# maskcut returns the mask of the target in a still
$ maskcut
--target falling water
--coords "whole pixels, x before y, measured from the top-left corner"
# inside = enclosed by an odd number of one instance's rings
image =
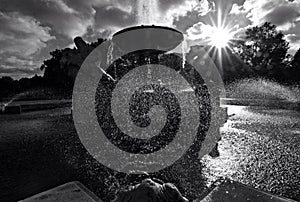
[[[114,44],[112,42],[109,46],[107,53],[107,65],[110,65],[113,61],[114,57],[113,59]]]
[[[111,44],[109,46],[107,53],[107,65],[111,65],[114,61],[113,50],[114,52],[114,45],[112,41]],[[114,66],[114,69],[115,79],[114,79],[109,75],[110,78],[115,81],[116,78],[117,80],[117,73],[116,66]],[[105,72],[106,76],[107,75],[109,74]],[[103,69],[101,68],[102,73],[104,71],[102,71]]]
[[[243,79],[230,84],[226,87],[227,95],[228,97],[235,98],[251,99],[274,100],[285,100],[292,103],[299,102],[300,102],[300,88],[297,86],[286,86],[276,82],[267,79],[261,78],[257,78],[255,79]]]
[[[4,108],[8,106],[17,99],[24,95],[28,94],[28,92],[23,92],[25,93],[20,93],[16,95],[7,102],[3,104],[1,104],[1,111],[4,111],[6,109]]]
[[[11,100],[4,104],[4,108],[5,107],[11,104],[16,98],[12,98]]]
[[[147,74],[147,78],[151,78],[150,79],[152,78],[151,66],[151,62],[150,58],[145,59],[147,60],[147,71],[148,69]]]
[[[105,75],[110,79],[115,82],[117,81],[110,75],[102,68],[101,68],[100,64],[99,66],[97,66],[104,75]]]
[[[186,37],[183,35],[183,40],[181,45],[182,53],[182,69],[186,68],[185,67],[186,61],[186,50],[188,46],[187,45]]]
[[[155,16],[158,12],[158,5],[157,0],[137,0],[137,12],[138,22],[142,24],[153,24],[158,21],[157,20]]]

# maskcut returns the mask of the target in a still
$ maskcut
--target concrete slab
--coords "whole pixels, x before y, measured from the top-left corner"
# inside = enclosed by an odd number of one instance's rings
[[[234,181],[230,181],[228,180],[216,187],[205,197],[201,200],[197,200],[193,202],[296,202],[293,200],[289,199],[273,195],[273,194],[268,193],[261,191],[255,189],[240,183]]]
[[[44,192],[38,194],[28,198],[20,201],[21,202],[54,202],[52,201],[59,202],[71,202],[69,201],[76,202],[102,202],[99,198],[79,182],[71,182],[64,184]]]

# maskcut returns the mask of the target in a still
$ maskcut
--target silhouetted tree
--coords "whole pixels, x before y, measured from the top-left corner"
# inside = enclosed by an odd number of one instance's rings
[[[99,39],[95,42],[88,44],[80,37],[75,37],[74,42],[77,47],[72,49],[70,48],[66,48],[61,50],[57,49],[50,53],[51,58],[44,61],[41,67],[41,70],[44,70],[44,77],[45,81],[48,85],[53,87],[57,89],[64,89],[65,92],[70,92],[73,88],[74,82],[78,71],[81,65],[90,52],[104,41],[103,39]]]
[[[0,78],[0,100],[4,100],[9,99],[17,94],[31,90],[35,89],[39,89],[44,87],[44,81],[43,77],[36,75],[34,77],[30,78],[22,78],[19,80],[15,80],[12,78],[7,76],[1,77]]]
[[[15,90],[14,84],[14,80],[10,77],[6,76],[0,78],[0,101],[3,98],[7,97],[11,93]]]
[[[244,39],[237,42],[234,49],[235,53],[239,55],[244,62],[246,64],[252,68],[255,75],[270,77],[278,77],[284,68],[286,68],[288,56],[287,53],[289,48],[289,44],[284,38],[284,34],[276,30],[276,26],[266,21],[262,26],[257,26],[250,28],[246,30],[246,35]]]
[[[295,54],[293,59],[291,63],[292,66],[296,68],[300,68],[300,47],[297,52]]]
[[[65,76],[63,70],[60,65],[60,61],[62,57],[64,51],[57,49],[51,52],[50,51],[51,58],[44,61],[41,67],[41,70],[44,70],[44,77],[45,81],[48,85],[52,85],[56,87],[64,87],[65,80]]]
[[[293,75],[293,80],[297,82],[300,82],[300,47],[297,52],[295,54],[291,62],[291,66],[292,70],[291,74]]]

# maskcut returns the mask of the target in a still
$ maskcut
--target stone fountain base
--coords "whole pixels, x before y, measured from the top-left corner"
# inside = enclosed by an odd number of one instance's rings
[[[208,193],[200,199],[193,200],[196,202],[217,202],[221,201],[226,202],[257,201],[272,202],[296,202],[293,200],[281,197],[255,189],[235,181],[227,180],[215,187]],[[54,201],[59,202],[70,202],[68,201],[77,202],[103,202],[99,198],[85,187],[85,186],[78,182],[70,182],[68,183],[38,194],[21,201],[22,202],[50,202]]]

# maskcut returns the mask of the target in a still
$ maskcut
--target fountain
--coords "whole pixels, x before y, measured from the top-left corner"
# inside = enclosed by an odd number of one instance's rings
[[[122,68],[129,72],[129,70],[121,66],[130,66],[131,63],[121,62],[118,56],[122,56],[125,61],[130,60],[131,54],[123,57],[123,55],[125,53],[134,53],[137,61],[143,60],[145,62],[141,62],[148,67],[147,77],[150,78],[154,71],[146,64],[151,64],[150,60],[154,61],[154,63],[158,61],[163,64],[167,64],[176,70],[178,74],[187,66],[191,67],[186,61],[185,54],[187,46],[183,33],[173,28],[162,26],[153,25],[152,23],[156,21],[153,14],[158,12],[157,4],[157,0],[143,0],[138,1],[137,12],[138,20],[142,25],[125,28],[117,32],[112,36],[110,44],[107,51],[107,64],[112,65],[107,70],[107,72],[102,71],[107,76],[111,83],[113,85],[117,83],[122,76],[116,74],[121,72],[117,70]],[[180,169],[185,172],[192,172],[178,166],[171,168],[175,170],[163,171],[159,173],[154,173],[152,176],[156,177],[160,175],[167,176],[171,176],[172,172],[176,173],[175,169]],[[180,46],[181,44],[181,58],[179,61],[173,54],[169,54],[170,52]],[[127,197],[131,194],[136,195],[137,191],[141,186],[137,185],[136,189],[130,193],[126,193]],[[186,201],[180,194],[178,190],[178,201]],[[201,83],[202,79],[191,82],[194,84],[199,82]],[[171,180],[171,177],[164,177],[163,180]],[[189,96],[187,94],[192,92],[186,92],[186,99],[188,100]],[[146,93],[153,93],[150,88]],[[122,201],[122,196],[116,201]],[[193,151],[195,153],[197,146],[195,146]],[[114,59],[116,59],[117,63],[113,63]],[[159,59],[160,55],[162,55],[162,59]],[[135,146],[128,144],[134,148]],[[193,152],[189,151],[189,155]],[[192,161],[192,157],[190,157],[190,161]],[[151,189],[154,187],[150,187],[147,189]],[[103,103],[103,100],[98,103]],[[100,120],[103,122],[108,122],[106,121]],[[143,50],[141,51],[135,51],[137,50]],[[103,97],[100,94],[99,97]],[[160,184],[156,188],[161,186]],[[173,201],[171,198],[169,201]]]
[[[204,182],[200,175],[202,169],[198,159],[201,143],[205,136],[206,130],[209,126],[211,111],[210,93],[207,86],[212,84],[203,85],[207,81],[202,78],[203,73],[189,63],[185,57],[185,50],[188,46],[185,42],[183,33],[173,28],[150,24],[149,16],[150,8],[154,1],[149,2],[143,1],[138,7],[144,16],[139,17],[145,25],[129,27],[115,33],[112,38],[96,48],[84,62],[76,79],[73,94],[74,105],[73,117],[77,131],[83,144],[94,158],[108,168],[112,169],[116,174],[109,175],[118,186],[118,190],[131,184],[130,180],[126,180],[126,176],[138,175],[142,172],[147,172],[151,177],[174,182],[181,192],[185,191],[189,198],[195,198],[200,191],[191,188],[194,181]],[[104,183],[102,190],[106,192],[112,183]],[[104,141],[92,141],[91,137],[101,137]],[[207,154],[211,146],[205,143],[208,148],[201,153]],[[87,126],[92,128],[96,126],[96,130],[90,129],[91,133],[87,133]],[[210,61],[205,60],[206,67],[210,68]],[[214,137],[209,140],[214,147]],[[88,118],[81,118],[92,116],[93,122]],[[187,175],[197,175],[190,179]],[[140,183],[142,179],[140,178],[135,183]],[[99,136],[98,128],[102,129]],[[91,68],[97,65],[99,69]]]

